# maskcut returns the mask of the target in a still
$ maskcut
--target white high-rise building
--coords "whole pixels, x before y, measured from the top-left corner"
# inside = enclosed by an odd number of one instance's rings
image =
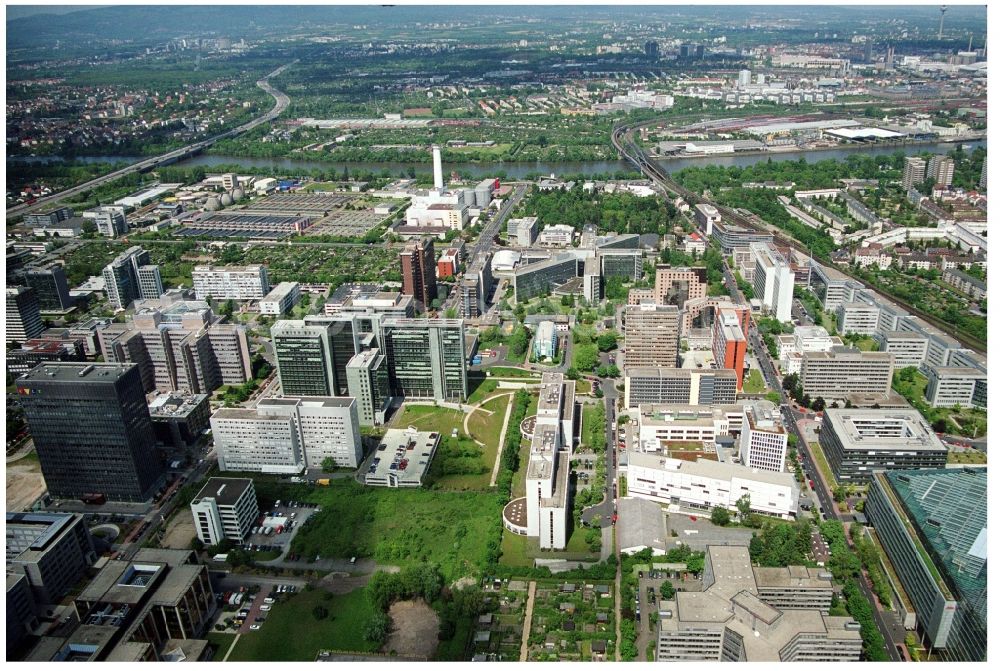
[[[262,265],[251,265],[244,267],[195,266],[192,272],[193,285],[197,298],[203,300],[210,296],[217,301],[231,299],[241,301],[265,298],[271,288],[268,279],[267,268]]]
[[[783,472],[787,446],[787,435],[783,427],[779,413],[773,405],[755,404],[744,407],[740,440],[740,461],[751,468],[777,472]]]
[[[737,88],[742,89],[748,87],[751,83],[751,70],[740,70],[738,75]]]
[[[252,479],[228,478],[210,478],[190,504],[196,532],[200,541],[206,545],[216,545],[226,538],[240,544],[246,539],[259,513],[254,487]]]
[[[775,319],[783,323],[791,321],[791,308],[793,300],[794,274],[785,260],[771,247],[767,243],[756,242],[749,244],[755,260],[754,285],[754,296],[761,300],[763,309],[774,315]]]
[[[324,459],[332,458],[338,467],[356,468],[361,461],[362,449],[356,400],[351,397],[297,397],[264,399],[254,408],[222,408],[212,416],[211,422],[221,469],[272,473],[300,473],[305,468],[321,469]]]

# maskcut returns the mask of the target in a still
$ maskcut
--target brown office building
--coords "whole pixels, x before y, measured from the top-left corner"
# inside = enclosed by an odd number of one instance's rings
[[[400,255],[403,288],[401,293],[414,296],[414,300],[424,304],[423,310],[428,309],[437,294],[436,279],[436,262],[433,241],[428,238],[419,241],[415,241],[406,245]]]
[[[648,301],[636,306],[629,305],[624,308],[624,367],[648,366],[676,368],[678,364],[680,314],[675,305],[658,305]]]

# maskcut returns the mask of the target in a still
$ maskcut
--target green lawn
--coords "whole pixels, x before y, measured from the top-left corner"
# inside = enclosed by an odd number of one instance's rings
[[[824,452],[821,446],[817,441],[810,443],[810,452],[827,485],[832,488],[838,484],[829,465]]]
[[[402,409],[396,416],[391,424],[392,428],[405,428],[409,426],[413,426],[420,431],[438,432],[443,436],[450,436],[453,429],[457,428],[460,434],[464,431],[463,426],[465,414],[459,410],[437,406],[429,405],[405,404]]]
[[[878,351],[878,344],[875,339],[869,336],[865,336],[855,342],[855,346],[862,351]]]
[[[432,465],[432,473],[439,464],[443,469],[434,482],[437,488],[453,490],[483,490],[488,488],[499,448],[500,432],[510,399],[510,395],[503,395],[489,401],[471,415],[468,422],[471,438],[465,438],[461,426],[458,431],[462,438],[454,439],[450,437],[450,432],[445,436]],[[460,449],[464,455],[476,454],[478,458],[466,456],[457,461],[452,457]],[[476,440],[485,445],[476,444]],[[477,465],[479,472],[474,472]],[[450,463],[452,467],[446,467]]]
[[[592,391],[592,386],[589,380],[582,379],[578,379],[576,382],[576,394],[578,395],[583,394],[590,395]]]
[[[235,638],[235,634],[211,632],[205,635],[205,639],[208,640],[211,645],[215,647],[215,651],[210,661],[222,661],[226,654],[229,650]]]
[[[949,451],[947,461],[948,463],[969,464],[987,464],[987,455],[977,450],[964,450],[962,451]]]
[[[493,394],[497,389],[499,382],[496,380],[470,375],[468,380],[471,391],[467,402],[471,405],[477,404]]]
[[[756,369],[751,369],[749,373],[744,379],[743,392],[749,394],[759,394],[767,391],[767,387],[762,373]]]
[[[837,321],[830,313],[824,312],[821,315],[821,322],[819,325],[823,327],[832,335],[837,335]]]
[[[581,446],[589,448],[599,452],[605,448],[605,410],[603,402],[597,405],[588,404],[583,407],[581,427]]]
[[[504,377],[523,378],[540,377],[542,374],[531,371],[523,370],[518,368],[499,366],[493,366],[488,369],[487,370],[492,377]]]
[[[326,488],[303,489],[303,499],[319,503],[323,509],[311,517],[294,539],[291,550],[298,554],[340,558],[355,556],[375,558],[379,563],[404,566],[427,562],[438,563],[448,581],[475,574],[485,566],[487,544],[500,522],[502,503],[498,495],[481,492],[456,492],[421,489],[396,489],[362,486],[352,480],[335,480]]]
[[[574,530],[569,540],[565,551],[542,551],[539,546],[538,539],[515,534],[504,528],[501,549],[502,553],[500,561],[503,565],[514,567],[533,567],[535,557],[550,559],[560,559],[586,561],[596,561],[600,559],[600,554],[590,552],[585,541],[586,529],[579,527],[574,520]]]
[[[364,630],[374,612],[362,589],[343,595],[332,595],[324,590],[300,591],[286,601],[275,604],[260,630],[243,634],[230,657],[230,661],[313,661],[321,649],[367,652],[375,652],[379,645],[363,640]],[[324,620],[316,620],[311,611],[320,604],[331,614]]]

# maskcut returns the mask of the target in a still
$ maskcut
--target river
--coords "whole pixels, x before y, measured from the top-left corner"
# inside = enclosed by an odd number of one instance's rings
[[[887,155],[900,151],[907,155],[928,152],[942,154],[953,150],[957,143],[938,143],[885,146],[860,146],[825,150],[777,152],[772,155],[765,154],[716,156],[665,159],[659,162],[669,174],[685,168],[712,165],[728,167],[734,166],[745,167],[766,160],[781,161],[798,160],[803,157],[809,164],[829,159],[843,159],[854,153],[863,152],[872,155]],[[341,172],[345,167],[350,171],[380,172],[386,169],[395,176],[412,168],[424,172],[430,169],[430,161],[426,164],[391,162],[328,162],[304,159],[270,158],[253,158],[202,154],[177,162],[177,166],[187,167],[198,166],[212,167],[225,164],[236,164],[250,168],[279,168],[293,174],[298,170],[319,170]],[[588,161],[584,162],[540,162],[444,164],[444,169],[468,173],[474,178],[492,177],[502,170],[510,178],[522,178],[530,174],[554,175],[591,174],[604,174],[631,169],[630,164],[624,161]],[[86,156],[75,159],[81,162],[118,162],[133,163],[148,157],[126,156]],[[7,160],[8,167],[13,167],[18,161],[31,163],[62,160],[57,157],[16,157]],[[962,143],[973,148],[987,145],[985,139]]]

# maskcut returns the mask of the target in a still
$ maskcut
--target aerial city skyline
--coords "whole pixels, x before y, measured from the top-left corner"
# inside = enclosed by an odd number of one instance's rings
[[[6,92],[7,662],[273,661],[590,662],[985,662],[987,658],[987,40],[985,7],[969,5],[857,6],[404,6],[9,6]]]

